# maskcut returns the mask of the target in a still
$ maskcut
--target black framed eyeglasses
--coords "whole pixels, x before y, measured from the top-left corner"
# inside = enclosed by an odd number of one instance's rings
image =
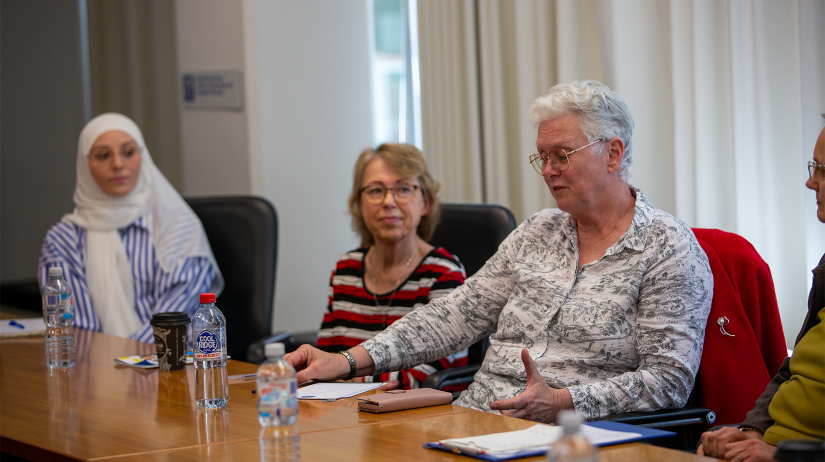
[[[815,164],[817,163],[813,161],[809,161],[807,164],[809,173],[809,178],[814,179],[818,181],[822,181],[825,180],[825,165]]]
[[[388,191],[392,191],[396,202],[401,203],[408,202],[414,195],[416,190],[421,189],[420,186],[409,182],[399,182],[393,187],[389,188],[380,183],[370,184],[360,189],[360,193],[365,195],[369,202],[374,203],[379,203],[383,202]]]
[[[569,166],[569,156],[592,145],[603,141],[607,141],[607,139],[598,139],[584,146],[572,151],[568,151],[561,149],[551,151],[545,155],[539,154],[534,154],[529,157],[529,161],[539,175],[543,175],[543,171],[546,167],[548,160],[558,171],[562,172],[567,170]]]

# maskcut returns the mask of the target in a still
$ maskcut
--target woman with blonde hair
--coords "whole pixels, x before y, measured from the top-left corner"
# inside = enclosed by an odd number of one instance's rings
[[[425,159],[418,149],[408,144],[384,144],[374,149],[364,149],[355,164],[352,190],[349,199],[353,229],[361,236],[361,246],[341,256],[332,272],[329,301],[318,338],[318,348],[331,352],[343,351],[373,337],[395,321],[433,299],[446,295],[465,281],[465,271],[458,258],[443,249],[428,244],[438,222],[440,210],[437,194],[441,186],[429,175]],[[427,364],[366,378],[370,381],[398,382],[398,386],[405,389],[416,388],[432,373],[438,370],[467,364],[466,350]]]

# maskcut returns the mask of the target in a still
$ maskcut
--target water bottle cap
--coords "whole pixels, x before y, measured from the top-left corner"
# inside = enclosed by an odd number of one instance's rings
[[[577,431],[581,423],[581,420],[574,410],[568,410],[570,409],[560,411],[557,416],[557,423],[563,427],[565,434],[573,433]]]
[[[63,275],[63,268],[59,266],[55,266],[53,267],[49,267],[49,277],[62,277]]]
[[[271,343],[265,345],[265,354],[266,358],[283,356],[285,352],[285,348],[284,344],[279,342]]]
[[[215,303],[215,298],[216,298],[214,293],[202,293],[204,294],[200,294],[200,303],[203,304]]]

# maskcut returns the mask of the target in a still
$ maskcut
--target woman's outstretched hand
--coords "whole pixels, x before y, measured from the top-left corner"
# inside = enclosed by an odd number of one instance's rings
[[[500,411],[502,415],[546,423],[554,423],[558,412],[563,409],[574,409],[572,398],[567,389],[554,389],[548,386],[539,372],[527,349],[522,349],[521,356],[526,371],[527,385],[525,391],[512,398],[491,403],[491,409]]]
[[[348,360],[343,354],[325,352],[308,345],[302,345],[294,352],[285,355],[284,359],[297,370],[297,383],[303,383],[310,380],[332,380],[346,378],[350,372],[350,366]],[[358,368],[357,375],[369,375],[375,368],[372,359],[364,348],[359,346],[352,349],[351,353],[355,359]]]

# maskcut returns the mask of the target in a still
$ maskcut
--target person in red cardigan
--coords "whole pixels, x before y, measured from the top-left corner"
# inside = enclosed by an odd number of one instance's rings
[[[825,440],[825,350],[825,323],[821,322],[825,317],[825,254],[813,272],[813,283],[809,298],[808,314],[795,343],[795,355],[785,359],[781,367],[739,427],[723,427],[718,430],[704,433],[697,454],[738,461],[773,461],[777,443],[787,439],[802,439]],[[818,137],[814,152],[813,161],[808,163],[809,178],[804,185],[816,193],[817,218],[825,224],[825,128]]]

